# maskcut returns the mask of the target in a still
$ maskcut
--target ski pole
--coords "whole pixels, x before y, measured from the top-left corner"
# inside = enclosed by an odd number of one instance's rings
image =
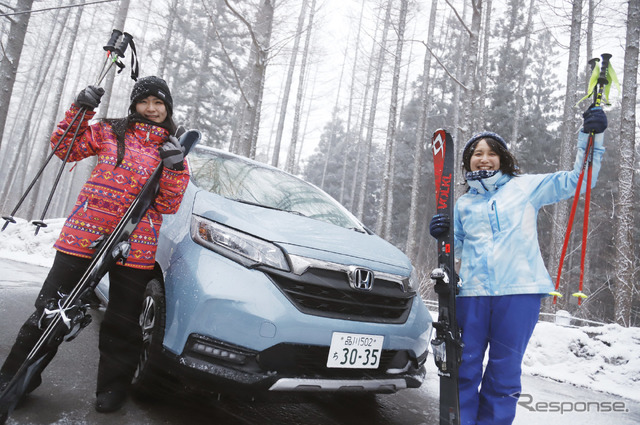
[[[98,75],[96,85],[100,84],[115,62],[121,69],[125,66],[120,62],[119,58],[124,56],[127,46],[132,45],[132,68],[135,66],[135,70],[132,69],[132,78],[137,80],[138,66],[134,48],[133,38],[130,34],[121,32],[120,30],[114,29],[107,43],[103,48],[107,53],[106,59]],[[78,128],[84,118],[87,111],[87,107],[80,107],[79,111],[75,115],[70,122],[68,127],[64,132],[44,162],[12,211],[10,215],[1,217],[6,221],[0,231],[4,231],[10,223],[16,223],[14,216],[23,203],[55,153],[71,128],[78,122]],[[49,198],[45,207],[45,212],[47,211],[52,198],[53,191],[55,192],[62,170],[66,164],[66,158],[61,165],[58,176],[52,189]],[[32,223],[37,226],[35,234],[37,234],[40,228],[48,226],[43,222],[44,212],[42,218]],[[71,147],[75,141],[76,134],[70,142]],[[121,42],[117,44],[121,38]]]
[[[105,64],[96,81],[96,85],[99,85],[108,73],[114,62],[122,69],[125,66],[119,61],[119,57],[123,57],[127,47],[132,41],[132,36],[127,33],[122,33],[120,30],[114,29],[108,42],[103,48],[107,53],[107,58]],[[69,128],[74,124],[77,117],[81,114],[79,122],[75,132],[70,142],[64,159],[58,171],[57,175],[42,213],[40,220],[35,220],[31,223],[36,226],[35,235],[39,232],[40,228],[47,227],[44,218],[52,200],[63,171],[64,167],[68,161],[72,148],[76,140],[80,125],[83,121],[87,111],[87,107],[81,107],[79,112],[74,118]],[[66,130],[49,157],[50,159],[56,151],[59,145],[66,135]],[[110,56],[114,56],[106,70],[104,68]],[[116,43],[122,36],[122,41],[117,46]]]
[[[571,295],[578,298],[578,305],[581,305],[583,299],[587,299],[587,295],[583,293],[584,272],[586,256],[586,249],[588,233],[589,215],[591,196],[591,190],[592,170],[594,151],[594,142],[595,132],[593,129],[589,135],[589,143],[590,151],[586,152],[588,156],[587,187],[586,187],[584,216],[581,255],[580,272],[579,291]],[[611,54],[602,54],[602,66],[600,71],[600,75],[598,79],[599,88],[598,93],[594,95],[595,99],[594,103],[595,107],[600,107],[602,99],[603,88],[608,84],[607,71]]]
[[[137,78],[137,59],[135,51],[135,45],[133,41],[133,36],[130,34],[125,32],[121,33],[122,39],[118,45],[108,45],[103,48],[108,51],[107,56],[107,61],[109,62],[109,66],[99,74],[96,84],[99,86],[115,63],[119,68],[118,74],[124,69],[125,65],[120,60],[124,55],[128,46],[132,46],[132,77],[135,81]],[[112,38],[110,41],[114,39],[112,34]],[[110,61],[108,57],[112,57]]]
[[[47,212],[60,179],[64,166],[67,162],[72,150],[73,145],[77,138],[78,132],[81,126],[80,125],[83,121],[87,111],[87,108],[82,107],[81,110],[82,112],[80,120],[76,128],[72,138],[67,149],[62,165],[59,169],[55,180],[44,208],[43,209],[40,220],[36,220],[32,221],[32,225],[36,226],[35,235],[37,235],[41,227],[47,227],[47,224],[43,221],[45,216]]]
[[[100,76],[104,73],[107,66],[110,62],[113,51],[115,50],[117,41],[122,37],[122,31],[113,28],[111,36],[107,44],[102,47],[107,53],[104,62],[100,71],[98,75],[98,79],[100,79]]]
[[[14,208],[9,216],[2,216],[5,222],[1,230],[3,232],[10,223],[16,223],[14,216],[17,211],[20,207],[35,184],[38,179],[39,179],[45,168],[57,150],[62,141],[72,127],[75,122],[79,116],[84,110],[80,109],[73,118],[69,127],[65,131],[60,139],[54,147],[42,166],[40,168]]]
[[[559,292],[560,280],[569,240],[571,234],[582,184],[587,163],[588,154],[585,154],[573,199],[571,208],[560,257],[554,292],[553,290],[550,294],[554,296],[553,300],[553,304],[556,304],[558,298],[562,298],[563,294]],[[588,63],[591,67],[592,75],[599,60],[599,58],[591,58]],[[587,151],[589,151],[592,140],[590,137],[587,146]]]
[[[586,246],[588,227],[588,219],[591,189],[592,170],[592,166],[594,151],[593,147],[595,132],[591,131],[589,135],[588,141],[582,166],[573,200],[565,237],[561,253],[557,275],[555,289],[549,294],[554,296],[553,304],[556,304],[557,298],[563,296],[559,291],[559,287],[561,274],[570,236],[585,173],[587,170],[587,184],[585,198],[585,209],[583,223],[583,235],[581,251],[581,269],[579,287],[579,291],[571,295],[578,298],[578,304],[581,305],[582,300],[588,297],[582,292],[583,288],[584,274],[584,265],[586,257]],[[593,91],[594,101],[594,107],[600,106],[603,92],[608,83],[607,72],[609,65],[610,54],[602,54],[602,67],[597,81],[598,89]],[[588,61],[594,71],[599,59],[595,58]]]

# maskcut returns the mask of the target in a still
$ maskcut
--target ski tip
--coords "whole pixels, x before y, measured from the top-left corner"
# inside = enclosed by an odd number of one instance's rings
[[[186,131],[181,135],[179,139],[180,143],[185,149],[185,156],[191,149],[191,148],[199,142],[201,138],[201,132],[195,129],[191,129]]]
[[[175,132],[175,136],[179,138],[187,131],[185,127],[181,125],[179,125],[176,130]]]

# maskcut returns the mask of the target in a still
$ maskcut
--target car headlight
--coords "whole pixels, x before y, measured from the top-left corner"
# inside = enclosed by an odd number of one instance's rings
[[[260,265],[264,265],[287,271],[290,271],[285,255],[281,249],[274,244],[201,217],[192,215],[191,232],[193,240],[197,243],[247,267],[254,267]]]

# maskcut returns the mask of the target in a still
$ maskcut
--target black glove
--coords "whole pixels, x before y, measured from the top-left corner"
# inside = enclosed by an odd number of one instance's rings
[[[450,220],[448,216],[443,214],[437,214],[432,217],[429,227],[429,231],[431,235],[436,239],[444,234],[449,231],[450,225]]]
[[[76,106],[85,107],[92,110],[96,108],[100,103],[101,98],[104,94],[104,90],[102,87],[94,86],[88,86],[88,87],[80,91],[75,101]]]
[[[608,123],[606,115],[601,107],[594,107],[592,106],[584,112],[583,116],[584,120],[583,127],[583,133],[591,133],[592,130],[595,134],[604,132],[607,127]]]
[[[173,136],[169,136],[168,141],[163,144],[159,149],[159,153],[165,167],[167,167],[173,170],[180,171],[184,170],[184,166],[183,162],[184,158],[184,148],[180,144],[179,140]]]

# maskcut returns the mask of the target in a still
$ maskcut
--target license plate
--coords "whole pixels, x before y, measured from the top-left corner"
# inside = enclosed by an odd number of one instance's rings
[[[355,368],[374,369],[379,366],[383,343],[384,341],[384,336],[376,335],[359,334],[338,332],[333,332],[327,363],[327,368]]]

